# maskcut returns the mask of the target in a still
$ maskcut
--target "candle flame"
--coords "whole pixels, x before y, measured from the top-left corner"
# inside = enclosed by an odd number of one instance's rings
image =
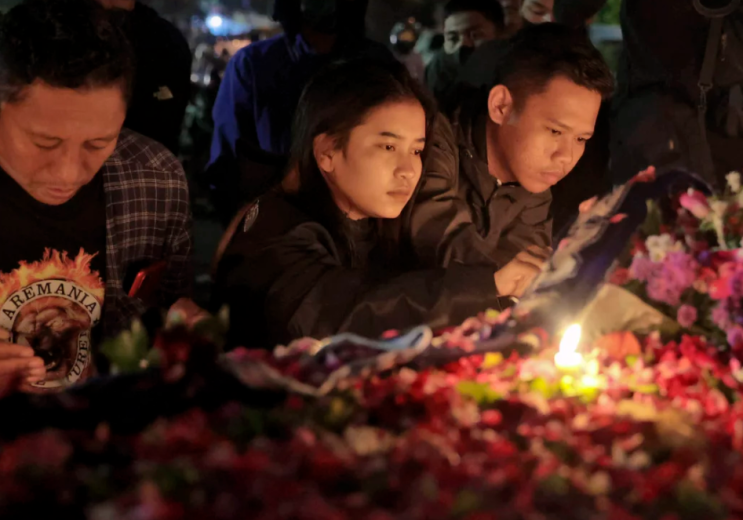
[[[559,347],[559,352],[572,353],[576,352],[582,335],[582,327],[578,324],[573,324],[565,331]]]
[[[582,330],[581,326],[577,324],[572,324],[565,332],[560,344],[559,351],[555,356],[555,362],[557,367],[564,370],[576,370],[583,364],[583,357],[577,350],[582,334]]]

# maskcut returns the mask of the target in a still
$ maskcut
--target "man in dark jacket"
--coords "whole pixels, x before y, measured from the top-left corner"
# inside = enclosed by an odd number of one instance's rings
[[[551,244],[550,188],[570,172],[584,152],[586,141],[591,138],[602,99],[610,95],[613,85],[612,75],[600,54],[582,33],[554,23],[524,28],[509,44],[499,63],[499,77],[494,87],[474,93],[461,94],[463,102],[447,119],[439,117],[428,143],[423,177],[408,221],[410,237],[421,262],[446,266],[453,262],[469,264],[488,264],[501,268],[523,251],[531,250],[541,257]],[[530,264],[523,276],[533,276],[537,273]]]
[[[743,163],[743,59],[743,7],[738,0],[652,0],[623,0],[621,8],[621,23],[625,46],[617,74],[617,94],[614,99],[611,129],[612,150],[611,169],[615,182],[622,182],[651,164],[657,167],[684,167],[706,176],[709,182],[724,186],[723,176],[732,169],[739,169]],[[563,23],[577,25],[603,7],[607,0],[555,0],[555,17]],[[715,17],[719,24],[715,32]]]
[[[214,131],[210,161],[205,176],[214,191],[216,204],[227,222],[241,205],[260,194],[278,180],[291,145],[291,130],[294,113],[302,91],[310,77],[326,64],[338,59],[360,56],[383,60],[394,60],[388,48],[364,37],[364,17],[368,0],[341,1],[337,0],[278,0],[276,4],[274,17],[282,23],[286,33],[250,45],[237,52],[230,61],[224,75],[213,110]]]
[[[454,92],[460,71],[476,48],[488,42],[505,37],[505,17],[503,9],[497,0],[451,0],[444,6],[444,46],[434,57],[426,69],[426,84],[439,102],[444,104]]]
[[[121,9],[125,31],[133,47],[136,59],[136,78],[128,111],[125,126],[162,144],[175,154],[177,153],[182,124],[191,93],[190,79],[192,58],[188,43],[180,31],[172,24],[158,15],[152,8],[134,0],[99,0],[100,4],[109,9]]]

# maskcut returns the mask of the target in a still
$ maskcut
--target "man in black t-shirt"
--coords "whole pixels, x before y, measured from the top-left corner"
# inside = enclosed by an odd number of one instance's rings
[[[115,334],[144,312],[147,303],[128,295],[127,281],[133,272],[153,264],[164,266],[153,305],[166,308],[188,292],[189,273],[188,264],[191,244],[188,193],[184,174],[176,159],[162,145],[123,128],[132,83],[133,63],[129,42],[104,9],[91,0],[25,0],[0,20],[0,223],[0,351],[0,393],[20,386],[25,390],[62,389],[88,376],[93,369],[96,348],[102,338]]]

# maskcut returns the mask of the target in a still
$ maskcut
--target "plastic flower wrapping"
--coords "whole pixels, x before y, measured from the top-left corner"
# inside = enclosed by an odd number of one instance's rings
[[[220,354],[225,319],[216,318],[189,331],[179,326],[165,328],[150,342],[139,327],[102,349],[120,373],[55,395],[14,395],[0,400],[0,413],[7,418],[0,430],[0,510],[3,518],[39,518],[50,513],[89,519],[389,519],[540,520],[557,519],[666,520],[743,518],[743,307],[743,255],[738,252],[743,234],[740,177],[730,174],[728,192],[712,198],[694,177],[669,174],[655,179],[638,177],[580,215],[531,291],[514,309],[501,313],[486,311],[455,328],[436,332],[422,325],[373,340],[346,334],[322,340],[303,339],[271,351],[235,350]]]

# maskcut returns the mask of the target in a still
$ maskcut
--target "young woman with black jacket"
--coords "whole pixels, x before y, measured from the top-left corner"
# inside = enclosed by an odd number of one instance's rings
[[[296,165],[283,184],[258,199],[220,261],[216,283],[216,301],[230,306],[232,345],[269,348],[305,336],[320,338],[348,330],[374,338],[389,329],[402,329],[426,322],[435,328],[457,323],[488,308],[501,308],[504,302],[498,295],[492,267],[455,265],[436,269],[417,269],[412,255],[399,238],[400,215],[413,197],[421,175],[425,136],[434,112],[431,101],[402,65],[353,61],[331,66],[316,76],[303,93],[295,119],[292,164]]]

